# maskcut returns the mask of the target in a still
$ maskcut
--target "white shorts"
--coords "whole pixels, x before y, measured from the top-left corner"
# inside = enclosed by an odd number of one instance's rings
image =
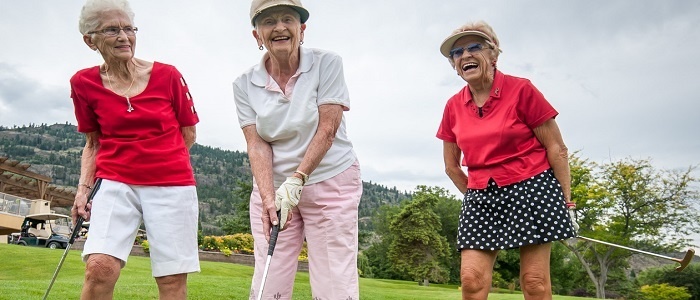
[[[103,179],[101,184],[92,202],[90,225],[82,256],[84,263],[90,254],[106,254],[122,260],[122,268],[125,266],[141,222],[145,224],[149,248],[153,276],[156,277],[200,271],[197,236],[198,216],[198,200],[195,186],[150,186],[130,185],[115,181]]]

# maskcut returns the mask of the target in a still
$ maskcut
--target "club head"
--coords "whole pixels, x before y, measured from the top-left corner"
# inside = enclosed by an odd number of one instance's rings
[[[676,268],[677,273],[681,271],[689,265],[693,258],[695,253],[695,250],[691,248],[687,250],[686,254],[682,260],[678,260],[678,261],[680,264],[681,265]]]

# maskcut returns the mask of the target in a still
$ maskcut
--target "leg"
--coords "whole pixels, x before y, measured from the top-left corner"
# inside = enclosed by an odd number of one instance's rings
[[[92,254],[87,259],[85,279],[80,299],[111,300],[113,297],[114,288],[119,276],[121,268],[121,260],[112,256],[103,254]]]
[[[160,277],[155,278],[158,286],[159,292],[159,299],[166,300],[183,300],[187,299],[187,273],[183,274],[178,274]]]
[[[525,299],[552,299],[550,271],[550,260],[551,242],[545,244],[524,246],[520,248],[521,268],[520,275],[521,287]]]
[[[305,236],[308,244],[310,277],[313,299],[359,299],[359,290],[357,266],[358,236],[358,208],[362,190],[359,165],[355,164],[343,172],[328,180],[315,184],[307,185],[302,192],[302,198],[298,207],[305,224]]]
[[[140,205],[136,196],[133,191],[128,185],[118,182],[104,179],[92,205],[90,233],[83,249],[82,257],[86,265],[85,283],[81,294],[83,299],[112,299],[113,291],[121,269],[126,264],[138,227],[141,222]]]
[[[297,208],[292,209],[293,216],[284,230],[279,233],[274,253],[271,259],[263,294],[263,299],[292,299],[293,287],[298,264],[298,258],[303,242],[303,238],[304,224]],[[258,188],[255,184],[251,196],[249,213],[250,213],[251,230],[254,240],[254,245],[255,267],[251,285],[249,299],[256,299],[262,282],[262,277],[267,258],[268,248],[269,244],[264,235],[261,218],[262,214],[262,202]]]
[[[493,251],[465,249],[461,251],[461,269],[460,267],[461,276],[462,300],[486,300],[488,296],[491,287],[493,267],[495,262],[498,251]]]

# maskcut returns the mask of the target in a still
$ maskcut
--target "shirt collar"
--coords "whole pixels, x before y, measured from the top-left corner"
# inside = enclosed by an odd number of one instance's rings
[[[251,82],[256,85],[261,87],[265,87],[268,79],[269,75],[265,67],[265,61],[269,58],[269,54],[270,53],[266,52],[261,59],[258,65],[254,66]],[[300,64],[298,68],[297,73],[304,73],[310,71],[312,67],[314,62],[314,58],[313,51],[300,46]]]

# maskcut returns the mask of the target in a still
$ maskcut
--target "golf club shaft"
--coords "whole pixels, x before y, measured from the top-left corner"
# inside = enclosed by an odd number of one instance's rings
[[[268,253],[261,282],[261,285],[258,292],[257,300],[261,300],[262,298],[264,288],[271,260],[276,244],[279,232],[280,224],[273,226],[270,237],[268,249]],[[278,219],[278,223],[281,215],[279,210],[277,213]]]
[[[43,297],[43,300],[46,300],[54,283],[61,268],[69,251],[78,235],[85,219],[81,216],[79,216],[73,229],[71,233],[71,236],[57,267],[52,277],[50,284],[47,289]],[[100,186],[101,182],[101,178],[98,178],[93,186],[89,195],[87,201],[86,205],[91,202]]]
[[[581,236],[577,236],[577,238],[578,238],[589,241],[606,245],[623,249],[635,252],[653,256],[669,260],[672,260],[680,263],[682,259],[679,259],[654,253],[641,250],[624,246],[611,243],[594,239],[586,237]]]

